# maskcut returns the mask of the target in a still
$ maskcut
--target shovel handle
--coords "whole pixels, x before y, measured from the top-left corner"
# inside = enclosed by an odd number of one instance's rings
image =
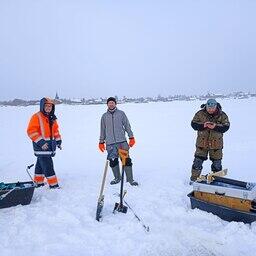
[[[104,171],[103,176],[100,192],[99,199],[102,197],[105,184],[106,177],[108,168],[109,161],[107,159],[106,161]]]

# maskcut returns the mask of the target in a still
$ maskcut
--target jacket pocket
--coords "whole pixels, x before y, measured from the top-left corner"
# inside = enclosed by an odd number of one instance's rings
[[[208,148],[208,139],[209,135],[207,131],[199,131],[198,134],[196,142],[196,146],[199,147],[204,148]]]
[[[212,135],[210,140],[209,141],[209,145],[210,149],[222,149],[223,147],[223,134],[218,132],[212,131]]]

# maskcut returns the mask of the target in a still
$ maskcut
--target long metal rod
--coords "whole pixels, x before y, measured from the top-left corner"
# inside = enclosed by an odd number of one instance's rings
[[[149,226],[146,226],[143,221],[135,212],[128,203],[124,200],[124,202],[133,213],[134,215],[141,224],[147,233],[148,232],[150,231],[150,230]]]

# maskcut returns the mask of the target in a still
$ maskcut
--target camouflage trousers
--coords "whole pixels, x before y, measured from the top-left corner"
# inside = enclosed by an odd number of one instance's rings
[[[221,149],[211,149],[199,147],[197,147],[195,153],[195,157],[198,157],[202,159],[203,160],[207,160],[208,158],[208,154],[210,158],[210,160],[214,161],[212,160],[221,160],[223,156],[223,150]]]

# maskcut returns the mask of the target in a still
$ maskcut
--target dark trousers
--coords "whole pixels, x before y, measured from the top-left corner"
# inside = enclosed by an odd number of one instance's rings
[[[210,149],[198,147],[196,149],[195,156],[193,164],[192,169],[197,170],[202,170],[203,168],[203,162],[208,159],[208,154],[212,162],[211,169],[214,172],[221,171],[222,169],[222,160],[223,154],[222,149]]]
[[[44,178],[46,178],[50,186],[56,185],[58,182],[57,183],[57,178],[55,174],[53,162],[52,157],[48,156],[44,156],[40,157],[37,157],[37,160],[35,168],[35,182],[39,184],[44,182]]]

